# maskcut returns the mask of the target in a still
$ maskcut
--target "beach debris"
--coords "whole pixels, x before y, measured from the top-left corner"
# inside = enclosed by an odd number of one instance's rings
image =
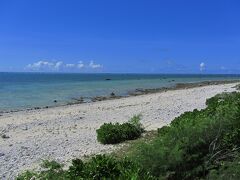
[[[109,95],[114,96],[115,96],[115,93],[113,92]]]
[[[1,137],[4,139],[6,139],[11,138],[9,136],[3,133],[2,135],[1,133]]]
[[[25,131],[28,130],[28,127],[26,126],[21,129]]]
[[[85,103],[85,98],[84,97],[81,97],[77,98],[72,98],[73,101],[68,103],[67,104],[67,105],[80,104]]]
[[[21,146],[21,149],[25,149],[25,150],[29,149],[29,147],[23,146]]]
[[[237,85],[232,88],[235,88],[236,90],[240,90],[240,84]]]
[[[124,96],[116,96],[114,92],[113,92],[109,95],[111,96],[98,96],[91,98],[91,100],[92,102],[101,101],[114,99],[118,99]]]

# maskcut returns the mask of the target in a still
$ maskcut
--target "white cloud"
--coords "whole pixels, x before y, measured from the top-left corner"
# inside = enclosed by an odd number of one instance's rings
[[[78,68],[80,69],[84,68],[85,65],[84,65],[83,61],[79,61],[77,65]]]
[[[57,62],[56,62],[54,67],[57,71],[58,70],[62,67],[64,63],[61,61]]]
[[[204,71],[206,69],[206,65],[203,61],[201,64],[200,62],[200,71]]]
[[[75,64],[66,64],[66,67],[69,68],[74,68],[75,66]]]
[[[55,64],[51,62],[45,61],[39,61],[37,62],[32,64],[28,64],[26,68],[28,69],[35,70],[50,69],[54,68]]]
[[[104,67],[103,66],[99,64],[95,64],[94,61],[90,61],[89,66],[89,67],[95,69],[100,68]]]
[[[28,64],[25,68],[25,70],[36,71],[65,71],[74,70],[76,71],[82,69],[89,70],[98,69],[103,67],[103,65],[97,64],[94,63],[94,61],[90,61],[90,62],[86,64],[85,65],[83,61],[79,61],[78,63],[73,64],[66,64],[62,61],[51,61],[41,60],[43,61],[34,62],[36,63]]]

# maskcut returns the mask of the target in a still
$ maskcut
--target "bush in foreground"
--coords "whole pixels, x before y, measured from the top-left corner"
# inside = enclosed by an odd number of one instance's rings
[[[44,170],[40,172],[32,172],[28,171],[18,176],[16,180],[28,180],[32,178],[46,180],[44,179],[53,180],[69,180],[92,179],[97,179],[95,180],[104,179],[132,179],[130,180],[139,179],[153,179],[149,174],[145,172],[136,164],[129,160],[125,158],[121,160],[117,160],[117,159],[110,156],[102,155],[97,155],[88,161],[84,163],[81,159],[76,159],[72,160],[72,164],[67,170],[63,170],[61,165],[54,161],[48,162],[50,161],[45,161],[43,166]]]
[[[97,140],[103,144],[114,144],[122,142],[127,140],[131,140],[136,139],[140,137],[144,130],[140,122],[140,115],[136,116],[134,116],[130,121],[122,124],[117,123],[115,124],[109,123],[105,123],[96,131],[97,133]]]

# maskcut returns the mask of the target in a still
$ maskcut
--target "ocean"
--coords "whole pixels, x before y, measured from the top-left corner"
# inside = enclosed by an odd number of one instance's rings
[[[50,73],[0,73],[0,112],[15,110],[21,110],[30,108],[63,105],[74,102],[75,97],[76,98],[84,97],[86,101],[91,98],[97,96],[106,96],[113,92],[117,95],[123,96],[136,89],[141,88],[145,89],[154,88],[169,87],[173,86],[177,83],[184,83],[221,80],[233,80],[237,79],[240,80],[240,75],[191,75],[157,74],[72,74]]]

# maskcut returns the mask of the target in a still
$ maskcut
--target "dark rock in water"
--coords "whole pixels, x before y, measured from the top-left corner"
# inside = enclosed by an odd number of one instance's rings
[[[68,104],[75,104],[84,103],[84,97],[79,97],[81,98],[72,98],[72,100],[75,101]]]
[[[112,80],[109,78],[104,79],[107,81]]]
[[[55,103],[57,103],[57,100],[52,101]]]
[[[114,96],[115,96],[115,93],[113,92],[109,95]]]
[[[84,102],[84,98],[82,97],[80,97],[78,101],[79,103],[83,103]]]
[[[49,108],[47,105],[45,108]]]
[[[116,96],[114,92],[113,92],[109,95],[111,96],[98,96],[91,98],[91,100],[92,102],[101,101],[113,99],[118,99],[124,96]]]
[[[40,107],[36,107],[34,108],[35,110],[40,109]]]
[[[107,97],[101,96],[96,96],[98,97],[94,97],[90,100],[92,100],[92,102],[100,101],[107,100]]]

